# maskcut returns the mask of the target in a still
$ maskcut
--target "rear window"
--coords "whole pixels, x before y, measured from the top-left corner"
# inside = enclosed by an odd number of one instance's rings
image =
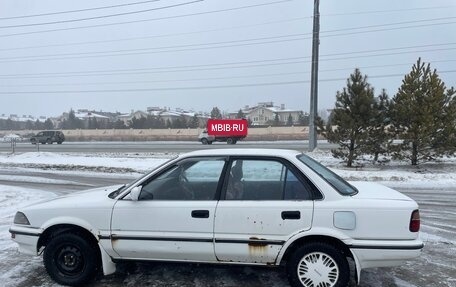
[[[297,158],[323,178],[323,179],[336,189],[337,191],[343,195],[352,195],[357,194],[358,190],[331,170],[327,168],[308,156],[301,153]]]

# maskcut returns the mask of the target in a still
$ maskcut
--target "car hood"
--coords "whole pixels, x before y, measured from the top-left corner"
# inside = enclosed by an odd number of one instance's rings
[[[108,194],[121,187],[123,185],[115,185],[113,186],[103,187],[86,190],[69,194],[64,195],[49,199],[37,202],[28,206],[23,209],[25,210],[47,208],[56,208],[60,209],[65,208],[72,208],[92,206],[97,205],[97,203],[112,201],[112,205],[115,201],[108,197]]]
[[[352,196],[353,198],[358,199],[368,199],[389,200],[393,200],[414,201],[411,198],[395,190],[380,184],[369,182],[350,182],[353,186],[357,188],[358,193]]]

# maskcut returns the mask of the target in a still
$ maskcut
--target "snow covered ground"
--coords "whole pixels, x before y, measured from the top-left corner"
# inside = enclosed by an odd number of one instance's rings
[[[166,154],[144,154],[106,153],[86,154],[39,152],[28,152],[21,154],[0,154],[0,165],[7,167],[25,168],[29,170],[33,168],[41,170],[60,172],[64,171],[76,173],[89,173],[93,172],[112,173],[134,176],[148,171],[176,155]],[[436,163],[425,163],[415,167],[410,166],[408,162],[393,161],[383,164],[373,164],[365,160],[362,168],[346,168],[341,161],[332,157],[329,151],[317,151],[307,154],[335,171],[347,180],[358,181],[362,180],[375,181],[397,187],[401,186],[427,188],[440,187],[444,186],[449,187],[456,186],[456,158],[445,158]]]
[[[362,286],[456,286],[456,158],[446,158],[437,163],[423,164],[417,167],[411,167],[407,163],[394,161],[383,164],[374,164],[364,161],[362,168],[348,169],[338,160],[333,158],[328,151],[316,151],[309,155],[332,169],[346,179],[354,181],[361,180],[376,181],[401,190],[419,202],[422,215],[422,230],[421,235],[426,244],[423,254],[419,259],[398,268],[368,270],[363,273]],[[0,175],[0,286],[56,286],[46,275],[40,258],[32,258],[18,254],[15,245],[10,239],[8,229],[16,209],[33,202],[56,196],[54,193],[30,187],[34,184],[65,185],[78,185],[82,188],[90,187],[90,184],[62,179],[66,176],[78,175],[86,177],[123,178],[127,181],[153,168],[174,156],[169,154],[150,154],[90,153],[84,154],[36,152],[11,155],[6,153],[0,154],[0,169],[8,172]],[[140,264],[133,267],[125,266],[115,275],[98,281],[92,286],[134,286],[147,284],[153,286],[287,286],[286,278],[281,271],[264,270],[251,267],[215,267],[160,264]],[[15,186],[9,185],[7,181],[15,181]],[[24,175],[25,170],[31,174]],[[57,178],[52,178],[53,173]]]

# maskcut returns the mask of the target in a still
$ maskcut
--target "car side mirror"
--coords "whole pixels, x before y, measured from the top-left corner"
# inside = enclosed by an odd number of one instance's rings
[[[142,186],[137,186],[133,188],[130,191],[130,198],[134,201],[138,201],[140,193],[141,192]]]

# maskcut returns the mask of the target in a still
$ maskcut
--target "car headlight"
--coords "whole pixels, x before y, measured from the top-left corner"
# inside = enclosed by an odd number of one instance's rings
[[[25,214],[21,212],[17,212],[15,215],[14,220],[14,224],[26,225],[30,225],[30,223]]]

